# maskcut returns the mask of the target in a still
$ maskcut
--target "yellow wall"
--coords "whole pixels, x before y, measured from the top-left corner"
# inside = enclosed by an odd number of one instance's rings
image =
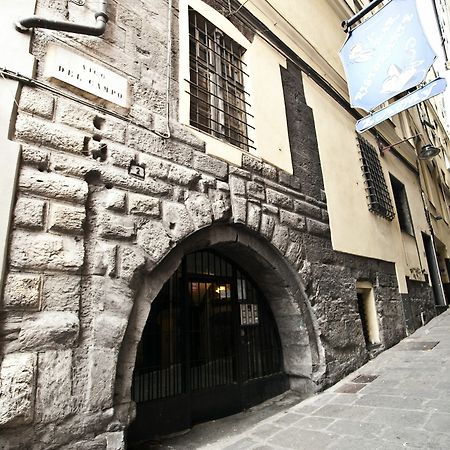
[[[419,184],[416,175],[392,154],[386,153],[386,157],[380,159],[393,204],[394,202],[389,177],[390,172],[405,185],[417,241],[412,237],[401,232],[397,217],[393,221],[389,221],[370,212],[368,208],[364,183],[357,145],[357,137],[354,127],[355,119],[334,101],[308,77],[304,76],[305,93],[308,105],[313,108],[325,187],[328,202],[333,248],[338,251],[394,262],[396,266],[397,276],[401,292],[407,292],[405,276],[420,280],[424,279],[420,269],[427,269],[425,255],[421,238],[421,230],[428,230],[422,203]],[[376,143],[370,134],[366,133],[365,138],[376,147]]]

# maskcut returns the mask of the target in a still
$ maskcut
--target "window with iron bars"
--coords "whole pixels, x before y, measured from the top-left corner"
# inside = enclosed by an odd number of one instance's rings
[[[395,214],[387,186],[380,162],[378,156],[376,149],[368,142],[364,139],[358,136],[358,143],[360,152],[361,168],[363,172],[366,190],[366,196],[368,203],[369,210],[374,213],[389,220],[393,220]]]
[[[246,65],[242,60],[245,49],[194,10],[189,8],[190,78],[188,82],[190,86],[190,124],[196,128],[215,137],[226,141],[244,150],[254,149],[254,142],[248,137],[248,116],[254,117],[247,112],[250,105],[248,101],[249,96],[244,87],[244,77],[248,76],[244,69]]]

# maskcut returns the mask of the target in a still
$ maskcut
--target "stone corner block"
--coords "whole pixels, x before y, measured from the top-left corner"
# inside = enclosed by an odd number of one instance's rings
[[[34,389],[36,373],[36,355],[31,353],[12,353],[4,355],[0,370],[0,427],[12,427],[29,423],[33,420],[33,411]]]
[[[5,309],[39,309],[41,286],[40,276],[35,274],[26,274],[10,273],[7,278],[4,292],[3,305]]]
[[[17,201],[14,212],[14,225],[21,228],[40,229],[44,228],[44,221],[46,206],[46,202],[40,199],[28,198],[20,196]]]

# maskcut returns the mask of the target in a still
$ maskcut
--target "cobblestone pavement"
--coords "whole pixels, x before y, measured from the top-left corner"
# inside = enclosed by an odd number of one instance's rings
[[[242,450],[297,449],[313,450],[332,449],[345,450],[406,449],[450,449],[450,310],[436,318],[394,347],[386,351],[329,389],[302,402],[282,408],[269,417],[258,417],[258,412],[254,413],[256,419],[248,421],[248,417],[239,425],[240,415],[196,427],[188,434],[168,441],[157,448]],[[208,435],[208,430],[217,430]],[[221,428],[222,432],[218,434],[217,428]]]

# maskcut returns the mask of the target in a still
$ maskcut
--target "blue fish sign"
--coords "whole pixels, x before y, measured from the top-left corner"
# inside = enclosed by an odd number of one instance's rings
[[[447,81],[443,78],[438,78],[413,92],[403,97],[399,100],[380,110],[375,112],[364,118],[359,120],[356,124],[356,130],[358,133],[362,133],[367,130],[389,118],[407,109],[420,103],[441,93],[446,89]]]
[[[370,111],[389,99],[423,82],[429,69],[432,65],[436,56],[425,35],[417,11],[416,0],[392,0],[379,11],[356,28],[351,31],[341,50],[340,55],[345,71],[349,88],[350,99],[352,107]]]

